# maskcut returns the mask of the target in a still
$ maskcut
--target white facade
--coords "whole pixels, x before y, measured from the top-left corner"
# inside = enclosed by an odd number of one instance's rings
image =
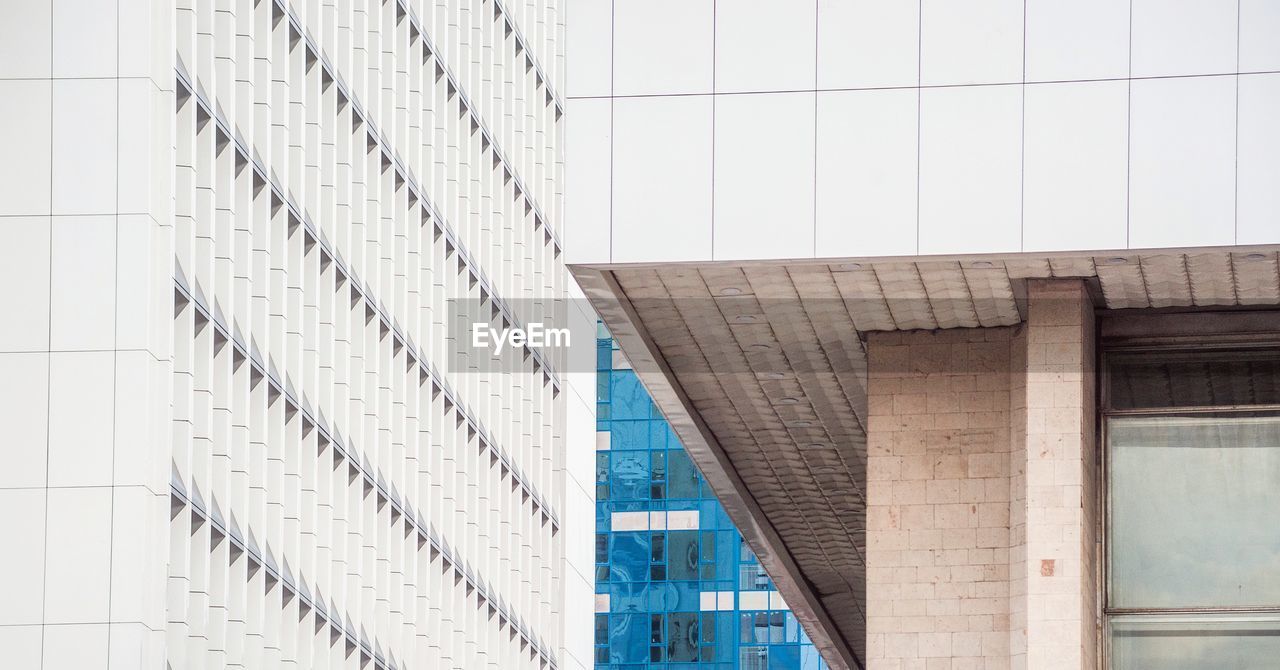
[[[568,251],[570,263],[722,261],[1139,249],[1280,243],[1280,125],[1279,6],[1265,1],[1013,2],[1008,0],[895,2],[856,0],[615,1],[576,0],[569,14]]]
[[[591,508],[593,382],[567,374],[564,352],[515,357],[516,374],[487,373],[448,334],[467,298],[517,325],[534,301],[567,298],[570,282],[560,254],[562,12],[557,2],[391,0],[349,3],[279,2],[59,1],[8,3],[0,12],[0,269],[9,289],[0,335],[0,374],[10,459],[0,476],[0,524],[8,548],[0,562],[0,666],[16,668],[164,668],[585,668],[591,665],[591,519],[576,511]],[[590,343],[595,319],[575,312],[574,325]]]
[[[1228,349],[1241,339],[1274,349],[1280,300],[1280,3],[1265,0],[1025,0],[612,0],[572,0],[568,13],[566,254],[572,271],[637,374],[825,660],[835,668],[1024,668],[1074,670],[1173,667],[1197,648],[1187,630],[1144,647],[1127,642],[1126,625],[1152,631],[1186,612],[1165,603],[1136,614],[1117,598],[1100,547],[1123,535],[1110,520],[1100,492],[1113,483],[1097,468],[1111,444],[1096,432],[1108,410],[1094,358],[1130,348]],[[1280,606],[1264,607],[1272,631]],[[1230,365],[1253,355],[1231,350]]]

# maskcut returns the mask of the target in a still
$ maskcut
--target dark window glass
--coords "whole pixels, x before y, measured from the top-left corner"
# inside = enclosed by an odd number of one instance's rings
[[[609,374],[610,382],[610,401],[613,419],[651,419],[651,400],[641,384],[637,375],[632,370],[614,370]]]
[[[613,498],[621,500],[648,499],[649,472],[648,453],[640,451],[611,451],[611,481]]]
[[[646,577],[646,571],[649,564],[649,544],[647,533],[633,532],[614,532],[612,536],[610,557],[611,569],[611,576],[617,581],[644,581]]]
[[[661,563],[665,562],[665,544],[666,540],[665,536],[660,533],[654,533],[651,538],[651,562],[656,563]]]
[[[769,615],[769,633],[768,640],[770,644],[780,644],[786,642],[785,633],[785,612],[771,612]]]
[[[651,462],[650,467],[652,481],[663,481],[666,477],[666,451],[650,451],[650,458]]]
[[[595,617],[595,644],[600,644],[607,645],[609,641],[609,634],[608,615],[598,613]]]
[[[701,638],[703,644],[715,643],[716,638],[715,613],[703,613],[701,616],[700,626]]]
[[[597,400],[600,402],[607,402],[609,398],[609,378],[607,374],[597,375]]]
[[[704,562],[715,562],[716,550],[715,533],[708,531],[702,533],[700,548],[700,560]]]
[[[695,531],[669,531],[668,536],[669,550],[668,569],[668,577],[672,580],[695,580],[699,578],[698,563],[698,541],[699,533]]]
[[[699,482],[699,474],[682,448],[678,450],[668,450],[667,467],[666,473],[669,493],[669,497],[679,499],[692,499],[700,497]]]
[[[768,666],[769,670],[797,670],[800,666],[800,661],[799,646],[784,645],[780,646],[771,647],[769,653]]]
[[[610,449],[614,451],[623,450],[643,450],[648,448],[648,421],[610,421]]]
[[[698,614],[691,612],[678,612],[667,615],[667,639],[668,659],[673,662],[684,662],[695,661],[699,660],[698,643],[699,636],[698,625]]]
[[[768,670],[768,659],[769,653],[767,647],[759,646],[745,646],[740,648],[739,661],[740,659],[740,670]]]
[[[606,451],[598,451],[596,454],[596,483],[607,483],[610,471],[610,452]]]
[[[1251,350],[1220,350],[1162,353],[1116,353],[1108,356],[1108,400],[1111,408],[1118,409],[1190,407],[1225,407],[1280,404],[1280,349],[1255,349]]]
[[[610,654],[610,661],[614,663],[643,663],[647,661],[649,644],[648,639],[648,627],[646,617],[628,614],[610,616],[609,646]]]

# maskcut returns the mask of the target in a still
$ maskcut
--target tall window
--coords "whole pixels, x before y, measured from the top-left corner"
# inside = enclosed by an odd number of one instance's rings
[[[1104,400],[1108,487],[1106,604],[1110,665],[1113,670],[1272,669],[1280,657],[1280,350],[1258,349],[1117,352],[1108,355]]]

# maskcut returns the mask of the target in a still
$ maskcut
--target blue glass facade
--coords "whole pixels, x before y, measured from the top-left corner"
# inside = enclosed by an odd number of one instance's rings
[[[825,665],[770,581],[631,369],[614,366],[616,346],[602,327],[597,343],[597,430],[610,434],[597,452],[595,669],[600,670],[825,670]]]

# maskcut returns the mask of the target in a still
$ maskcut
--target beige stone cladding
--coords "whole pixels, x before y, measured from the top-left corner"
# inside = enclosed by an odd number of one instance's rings
[[[878,333],[869,335],[868,573],[868,667],[872,669],[993,670],[1008,668],[1093,668],[1096,659],[1093,506],[1083,503],[1096,497],[1093,470],[1092,307],[1083,283],[1072,281],[1029,284],[1027,322],[1019,327]]]

